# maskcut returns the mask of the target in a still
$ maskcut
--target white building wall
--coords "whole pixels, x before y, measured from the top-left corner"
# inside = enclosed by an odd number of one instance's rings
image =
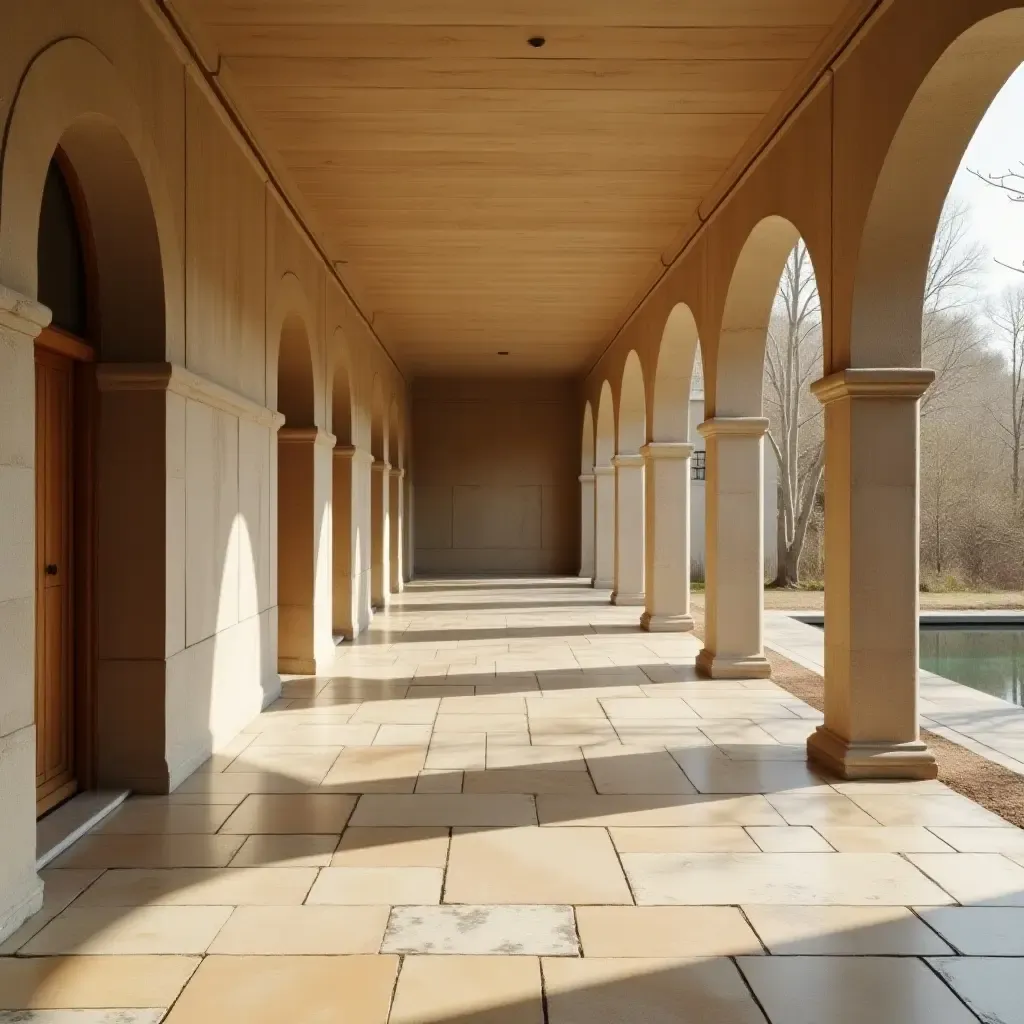
[[[766,579],[774,579],[777,569],[777,489],[778,471],[777,462],[767,443],[764,447],[764,558]],[[705,539],[705,481],[691,479],[691,579],[704,581]],[[696,428],[704,419],[704,405],[703,392],[695,389],[691,396],[689,414],[689,436],[697,453],[705,451],[705,443]]]

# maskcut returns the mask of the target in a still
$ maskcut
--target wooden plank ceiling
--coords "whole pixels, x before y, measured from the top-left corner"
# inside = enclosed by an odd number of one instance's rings
[[[175,6],[264,150],[299,194],[298,204],[389,351],[408,375],[529,373],[571,375],[587,369],[661,271],[661,255],[839,17],[847,0],[175,0]],[[542,48],[528,45],[534,35],[546,38]]]

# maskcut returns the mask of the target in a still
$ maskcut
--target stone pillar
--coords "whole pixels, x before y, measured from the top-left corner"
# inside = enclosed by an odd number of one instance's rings
[[[595,466],[595,564],[593,586],[597,589],[611,589],[614,584],[615,520],[615,470],[613,466]]]
[[[337,445],[333,451],[333,584],[332,625],[334,634],[351,639],[360,632],[359,593],[360,558],[358,531],[358,466],[360,451],[353,445]]]
[[[693,445],[688,443],[650,442],[641,449],[645,464],[645,522],[645,610],[641,617],[641,627],[652,632],[693,630],[694,623],[690,612],[690,468]]]
[[[359,633],[367,628],[372,618],[371,580],[372,574],[372,512],[373,456],[367,451],[360,449],[353,465],[355,483],[354,494],[356,521],[357,583],[357,606],[359,618]]]
[[[281,673],[316,673],[318,648],[323,655],[317,619],[320,552],[317,491],[317,448],[320,432],[317,427],[284,427],[278,433],[278,666]]]
[[[617,605],[643,605],[644,601],[644,480],[643,457],[638,454],[615,455],[612,460],[615,471],[615,586],[610,600]]]
[[[763,439],[768,427],[768,419],[757,417],[718,417],[703,422],[697,429],[706,440],[706,601],[705,646],[696,659],[698,671],[713,678],[768,678],[771,669],[763,651],[764,540],[763,535]]]
[[[35,769],[35,575],[35,384],[34,339],[50,320],[49,309],[0,285],[0,563],[0,633],[3,655],[0,659],[0,820],[3,824],[3,842],[0,857],[0,942],[41,907],[44,887],[36,872]]]
[[[594,560],[595,556],[595,476],[591,474],[581,474],[579,478],[581,489],[580,507],[581,511],[581,523],[580,570],[578,575],[582,578],[593,579],[595,572]]]
[[[920,738],[918,700],[919,469],[919,400],[935,377],[930,369],[845,369],[816,382],[811,389],[826,410],[825,721],[808,740],[808,757],[848,779],[881,778],[932,779],[938,774],[934,758]]]
[[[390,520],[389,509],[390,487],[390,465],[385,461],[376,458],[371,467],[371,603],[374,609],[384,608],[389,604],[390,590]]]
[[[404,521],[403,480],[405,473],[404,469],[394,467],[390,468],[390,494],[389,499],[390,517],[390,591],[398,594],[404,589],[403,566],[403,541]]]

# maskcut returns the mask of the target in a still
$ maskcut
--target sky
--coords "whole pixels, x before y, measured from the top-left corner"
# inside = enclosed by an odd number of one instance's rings
[[[1010,285],[1024,284],[1024,275],[1003,268],[995,263],[995,258],[1016,267],[1024,266],[1024,203],[1012,203],[1004,192],[981,181],[969,173],[968,168],[984,173],[1001,174],[1012,168],[1019,171],[1024,158],[1024,64],[1010,78],[992,103],[968,147],[952,185],[950,194],[969,203],[971,210],[971,226],[973,234],[987,248],[992,259],[986,262],[983,285],[987,291],[997,292]]]

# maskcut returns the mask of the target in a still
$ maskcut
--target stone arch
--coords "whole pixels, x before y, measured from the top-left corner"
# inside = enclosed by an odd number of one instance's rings
[[[309,386],[310,417],[303,412],[302,419],[308,419],[308,427],[318,423],[316,395],[322,395],[320,365],[317,355],[316,339],[313,330],[317,322],[316,312],[300,279],[290,271],[282,275],[275,288],[270,303],[266,330],[267,344],[267,406],[288,414],[281,406],[279,391],[281,380],[281,350],[289,328],[300,330],[309,362],[311,375]],[[293,347],[290,358],[297,358],[298,347]]]
[[[592,474],[595,463],[595,427],[591,403],[587,401],[584,408],[583,426],[581,444],[581,474]]]
[[[46,48],[34,59],[17,91],[5,137],[0,192],[0,282],[34,299],[38,292],[36,245],[40,209],[48,167],[58,147],[64,152],[76,179],[88,215],[95,268],[96,339],[103,362],[146,362],[183,361],[182,265],[173,204],[162,171],[161,160],[129,88],[104,54],[83,39],[63,39]]]
[[[714,394],[705,396],[709,417],[761,416],[765,347],[772,309],[786,259],[800,237],[798,229],[786,218],[773,215],[761,220],[748,235],[734,266],[725,302],[715,363]]]
[[[684,442],[688,440],[689,424],[689,404],[695,360],[699,342],[696,322],[690,309],[685,303],[676,303],[665,324],[658,353],[654,382],[653,413],[653,440],[660,442]]]
[[[963,153],[996,94],[1024,59],[1024,7],[1015,7],[981,20],[958,36],[932,64],[911,98],[891,141],[875,183],[861,235],[853,288],[848,355],[841,362],[853,367],[919,367],[921,360],[922,301],[930,252],[943,205]]]
[[[634,455],[638,454],[646,439],[647,422],[645,389],[642,366],[635,350],[631,350],[625,359],[619,394],[616,453]]]

